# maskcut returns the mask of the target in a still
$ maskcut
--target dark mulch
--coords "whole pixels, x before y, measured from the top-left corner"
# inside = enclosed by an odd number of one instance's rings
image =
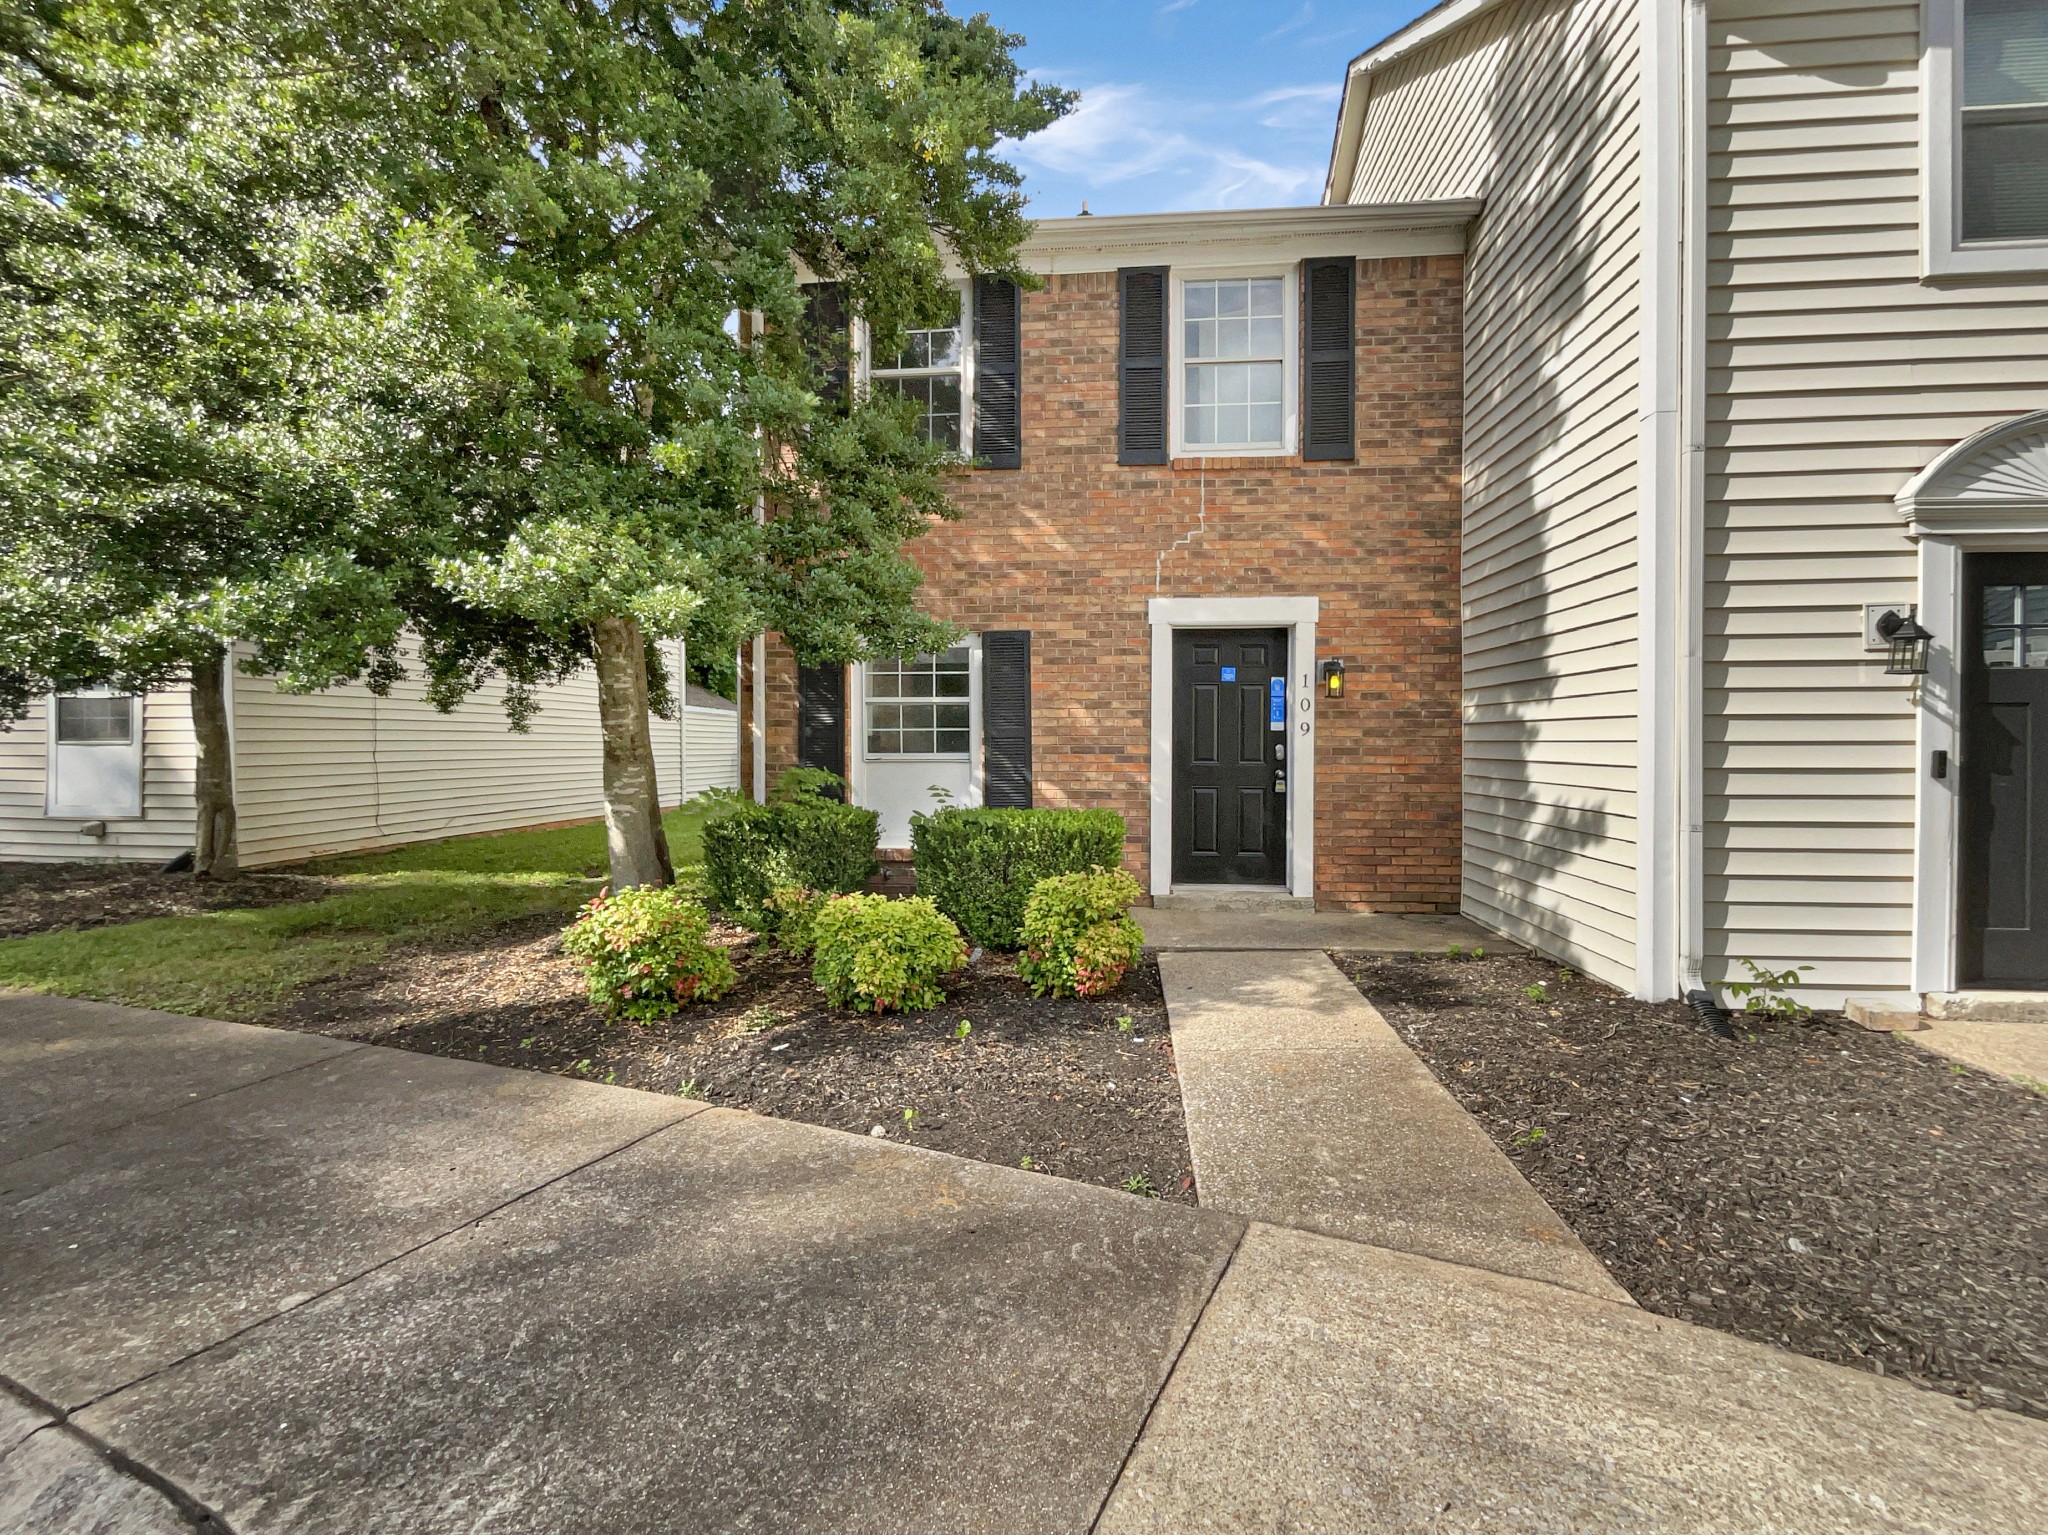
[[[1111,1186],[1141,1178],[1162,1197],[1194,1202],[1192,1170],[1157,969],[1149,960],[1109,998],[1052,1000],[1032,996],[1005,957],[982,958],[952,984],[944,1008],[872,1019],[830,1007],[810,981],[808,964],[725,929],[741,971],[740,985],[722,1000],[655,1024],[608,1023],[588,1005],[578,971],[559,948],[559,919],[540,918],[511,925],[457,948],[417,948],[303,990],[271,1024],[431,1053],[557,1073],[664,1093],[684,1092],[718,1104],[908,1142],[936,1150]]]
[[[165,874],[152,865],[108,862],[48,863],[0,862],[0,939],[65,928],[84,928],[232,908],[259,907],[318,899],[335,889],[334,881],[305,875],[249,872],[228,880],[196,879],[189,874]]]
[[[1522,955],[1462,960],[1338,954],[1342,967],[1632,1295],[1648,1309],[2007,1408],[2048,1417],[2048,1102],[2003,1078],[1960,1067],[1830,1015],[1777,1023],[1738,1017],[1736,1041],[1718,1039],[1683,1006],[1638,1004],[1601,984]],[[1541,981],[1552,999],[1530,1000],[1524,988]]]

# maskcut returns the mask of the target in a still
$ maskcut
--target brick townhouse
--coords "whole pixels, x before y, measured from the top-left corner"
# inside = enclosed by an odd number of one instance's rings
[[[968,631],[950,653],[841,667],[801,667],[777,635],[762,636],[743,654],[744,780],[759,794],[782,768],[801,762],[843,773],[856,800],[881,812],[884,849],[908,847],[910,815],[937,803],[1109,807],[1128,820],[1126,863],[1153,899],[1267,899],[1346,909],[1457,909],[1461,834],[1459,549],[1464,241],[1474,204],[1440,203],[1043,220],[1021,254],[1040,287],[960,276],[960,324],[914,335],[901,355],[873,358],[850,325],[857,387],[899,389],[920,402],[924,430],[967,456],[952,491],[963,515],[915,542],[926,610]]]

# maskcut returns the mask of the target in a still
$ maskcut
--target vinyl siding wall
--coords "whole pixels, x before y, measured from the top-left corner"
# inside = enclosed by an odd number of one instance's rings
[[[1864,603],[1916,601],[1916,557],[1891,503],[1896,491],[1943,448],[2000,419],[2048,405],[2048,283],[2040,278],[1930,286],[1919,281],[1919,7],[1859,0],[1713,0],[1709,10],[1707,525],[1705,641],[1705,976],[1739,979],[1743,957],[1778,968],[1811,963],[1810,1000],[1910,988],[1916,739],[1909,688],[1861,645]]]
[[[80,831],[92,818],[47,816],[48,703],[38,700],[25,720],[0,733],[0,859],[32,861],[119,859],[162,862],[191,847],[194,827],[193,788],[196,753],[187,695],[180,691],[146,695],[142,711],[142,816],[138,819],[107,819],[105,838],[86,837]]]
[[[509,732],[498,699],[487,691],[444,716],[429,705],[417,679],[401,683],[383,700],[356,686],[309,695],[282,695],[268,679],[235,674],[233,710],[240,851],[246,865],[278,864],[323,854],[601,815],[602,771],[594,675],[587,671],[541,696],[541,709],[527,734]],[[41,709],[11,732],[0,733],[0,859],[59,860],[87,858],[168,859],[192,845],[194,748],[185,693],[150,694],[144,710],[144,817],[111,821],[103,842],[79,836],[80,819],[44,815],[46,730]],[[650,719],[664,805],[737,779],[736,713],[692,707],[681,720]]]
[[[1350,202],[1477,196],[1488,201],[1468,255],[1463,546],[1465,681],[1464,910],[1479,921],[1625,987],[1635,983],[1637,690],[1638,50],[1635,0],[1525,0],[1500,6],[1375,73]]]

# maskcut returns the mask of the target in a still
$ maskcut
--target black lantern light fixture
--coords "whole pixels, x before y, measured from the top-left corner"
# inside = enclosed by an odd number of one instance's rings
[[[1888,644],[1888,662],[1884,675],[1921,677],[1928,672],[1928,646],[1934,635],[1917,622],[1917,605],[1901,613],[1896,611],[1885,614],[1877,623],[1877,632]]]
[[[1323,692],[1326,698],[1334,700],[1343,697],[1345,669],[1343,661],[1337,657],[1321,662],[1320,673]]]

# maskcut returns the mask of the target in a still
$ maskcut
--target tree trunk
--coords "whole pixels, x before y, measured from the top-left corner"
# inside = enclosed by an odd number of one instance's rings
[[[191,668],[190,710],[198,750],[195,783],[196,820],[193,871],[197,878],[233,878],[238,871],[235,798],[227,696],[230,660],[224,648],[216,648]]]
[[[674,873],[660,814],[657,772],[648,724],[648,687],[644,638],[637,621],[629,618],[605,618],[592,625],[603,745],[604,786],[611,886],[614,891],[641,885],[669,885]]]

